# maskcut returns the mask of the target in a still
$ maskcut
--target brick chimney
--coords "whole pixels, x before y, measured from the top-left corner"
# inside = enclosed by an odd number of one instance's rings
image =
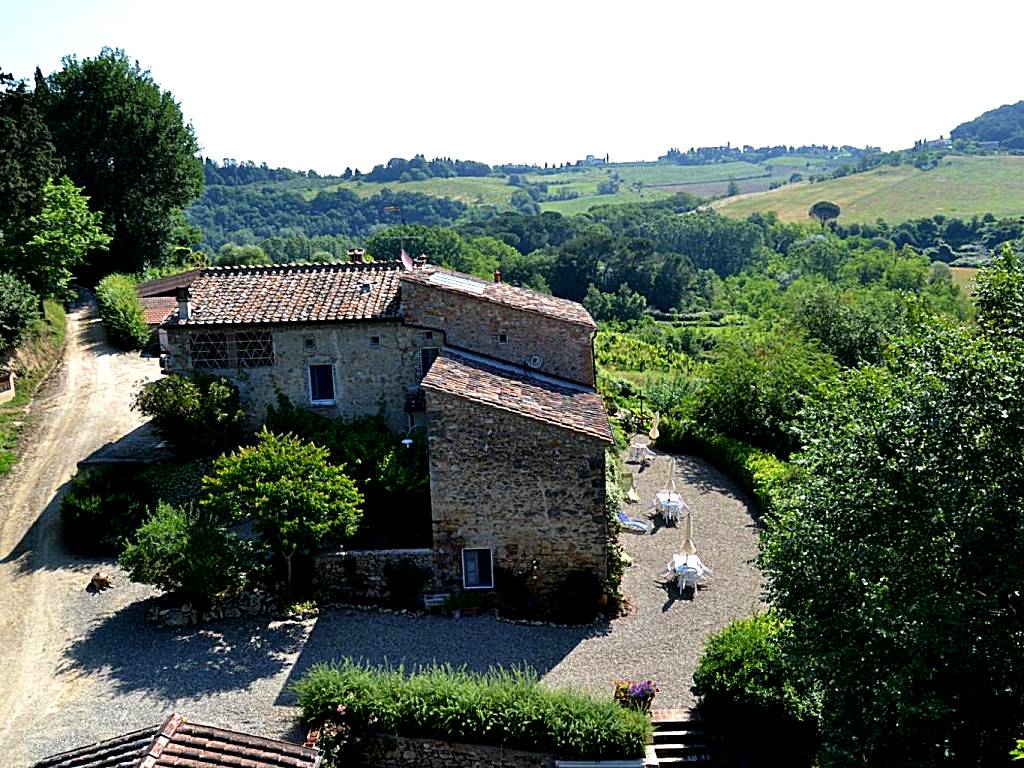
[[[350,248],[348,251],[348,258],[351,263],[363,263],[364,261],[365,249],[361,248]]]
[[[185,286],[177,289],[178,315],[179,321],[186,321],[190,319],[191,315],[191,295],[189,287]]]
[[[500,283],[501,281],[501,274],[500,270],[495,270],[493,274],[493,279],[494,283]]]

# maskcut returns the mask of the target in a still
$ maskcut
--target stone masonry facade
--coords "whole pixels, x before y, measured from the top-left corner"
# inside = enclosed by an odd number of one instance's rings
[[[447,592],[462,589],[461,552],[463,548],[492,548],[495,570],[503,569],[526,577],[531,591],[542,603],[557,591],[560,581],[572,571],[585,571],[607,578],[607,526],[605,516],[604,441],[432,390],[427,393],[432,512],[438,585]],[[500,571],[495,586],[501,588]]]
[[[280,391],[295,404],[333,418],[383,415],[390,429],[403,435],[413,426],[427,428],[433,536],[431,591],[456,592],[471,589],[500,594],[504,573],[525,581],[544,609],[569,575],[581,572],[607,580],[607,524],[604,505],[604,451],[612,439],[603,403],[594,390],[593,321],[580,304],[424,265],[355,261],[345,264],[212,268],[196,272],[192,286],[176,286],[179,309],[162,322],[169,346],[162,364],[168,373],[222,375],[237,385],[252,426],[260,424]],[[325,559],[324,579],[350,594],[354,583],[363,584],[366,599],[388,600],[382,591],[384,564],[394,557]]]
[[[433,739],[413,738],[383,734],[377,734],[367,740],[357,754],[345,753],[345,766],[372,768],[493,768],[554,768],[556,761],[555,757],[544,753],[505,749],[498,747],[442,741]]]

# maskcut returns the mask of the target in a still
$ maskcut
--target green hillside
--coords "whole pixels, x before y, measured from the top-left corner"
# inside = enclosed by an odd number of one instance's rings
[[[785,221],[806,221],[808,208],[818,200],[829,200],[841,206],[841,222],[872,222],[879,218],[894,222],[940,214],[962,218],[989,213],[999,216],[1024,215],[1024,156],[947,156],[934,169],[922,171],[908,165],[882,166],[871,171],[813,184],[804,182],[765,192],[745,195],[718,201],[713,207],[721,213],[741,219],[754,212],[774,210]]]

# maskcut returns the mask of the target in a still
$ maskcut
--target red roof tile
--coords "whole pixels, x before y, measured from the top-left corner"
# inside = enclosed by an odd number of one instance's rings
[[[201,270],[195,269],[189,271],[140,283],[136,287],[136,292],[139,297],[169,296],[174,297],[178,288],[190,286],[199,274]]]
[[[176,311],[178,307],[176,297],[156,296],[154,297],[141,297],[140,300],[143,310],[143,314],[147,325],[158,325],[163,322],[172,311]]]
[[[445,351],[434,361],[422,383],[423,388],[433,389],[472,401],[552,424],[565,429],[588,435],[612,443],[612,434],[602,398],[595,392],[569,386],[559,386],[549,380],[531,376],[527,373],[493,366]]]
[[[227,768],[317,768],[321,762],[318,750],[285,742],[187,722],[177,715],[171,715],[163,725],[141,730],[89,746],[53,756],[37,763],[33,768]]]
[[[168,323],[191,325],[266,324],[398,318],[399,314],[398,298],[400,262],[374,262],[368,263],[289,264],[285,265],[207,268],[203,270],[191,286],[191,316],[186,322],[171,317]]]
[[[475,296],[494,303],[593,328],[596,324],[585,308],[580,303],[503,283],[497,283],[432,266],[428,266],[401,273],[401,280],[410,281],[437,289]],[[456,280],[445,280],[444,275],[453,276]]]

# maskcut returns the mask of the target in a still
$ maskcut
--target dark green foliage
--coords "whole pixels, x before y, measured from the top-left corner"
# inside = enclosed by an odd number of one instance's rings
[[[989,141],[1008,142],[1012,144],[1014,139],[1024,136],[1024,100],[1013,104],[1004,105],[984,113],[980,116],[972,120],[959,125],[951,131],[950,138],[968,141]]]
[[[841,212],[839,206],[829,201],[819,201],[812,205],[808,212],[809,216],[819,221],[823,228],[829,220],[838,218]]]
[[[652,729],[647,715],[621,707],[610,699],[600,701],[579,693],[543,688],[532,671],[494,670],[481,674],[446,667],[429,667],[407,675],[403,668],[385,669],[366,667],[347,660],[335,665],[316,665],[294,686],[307,723],[332,716],[340,705],[345,706],[345,720],[354,730],[365,733],[370,730],[407,736],[433,738],[550,753],[565,759],[621,759],[641,757]]]
[[[487,164],[474,161],[454,160],[450,158],[437,158],[427,161],[423,155],[416,155],[410,160],[399,158],[392,158],[384,165],[377,164],[369,173],[364,175],[364,179],[371,182],[381,182],[423,180],[431,178],[449,178],[458,176],[479,177],[491,175],[491,168]]]
[[[102,279],[95,290],[98,303],[100,316],[110,342],[116,346],[126,349],[139,349],[149,340],[149,330],[144,318],[142,307],[136,292],[135,280],[128,275],[112,274]]]
[[[93,555],[114,556],[118,555],[146,516],[147,498],[141,496],[134,482],[134,473],[115,468],[93,468],[84,470],[75,475],[68,490],[61,500],[62,533],[65,544],[76,552]]]
[[[716,359],[707,371],[704,386],[692,413],[692,421],[709,432],[741,440],[779,455],[787,455],[798,447],[797,437],[793,430],[793,424],[805,400],[836,371],[834,361],[794,334],[773,333],[757,334],[751,333],[721,343],[716,351]]]
[[[64,57],[61,69],[37,84],[36,98],[68,174],[77,185],[84,187],[94,209],[102,212],[113,237],[108,254],[91,254],[90,274],[100,276],[119,271],[133,272],[167,257],[176,223],[175,213],[202,193],[203,172],[193,128],[185,123],[180,109],[170,92],[162,91],[148,72],[129,59],[123,51],[106,48],[95,58]]]
[[[39,316],[39,300],[28,285],[13,275],[5,272],[0,272],[0,351],[8,350],[18,345],[25,336],[32,324]]]
[[[173,445],[178,453],[185,456],[209,455],[234,447],[241,439],[245,415],[240,406],[238,388],[225,379],[201,375],[190,377],[173,374],[144,385],[135,397],[133,408],[152,418],[155,429]]]
[[[191,506],[180,508],[161,502],[137,530],[119,558],[119,563],[128,573],[133,582],[150,584],[202,607],[210,605],[217,596],[241,585],[251,549],[204,511]]]
[[[393,192],[386,188],[365,199],[348,188],[322,189],[309,200],[301,190],[278,186],[266,187],[258,185],[211,187],[188,211],[189,220],[202,230],[204,244],[213,251],[229,242],[249,244],[288,233],[315,239],[322,236],[366,237],[382,227],[398,222],[397,216],[384,209],[400,208],[402,219],[410,224],[449,226],[465,212],[466,206],[460,201],[410,192]],[[410,249],[410,255],[420,255]]]
[[[148,466],[139,473],[138,481],[148,497],[176,507],[184,507],[198,501],[202,493],[201,480],[211,470],[212,460],[205,457],[183,462],[154,463]]]
[[[25,84],[0,71],[0,231],[8,231],[42,210],[44,188],[48,180],[58,175],[60,165],[49,132]]]
[[[816,739],[813,703],[806,692],[800,688],[800,677],[783,651],[788,635],[788,626],[770,611],[735,621],[708,639],[694,674],[695,689],[701,700],[701,712],[711,736],[715,738],[733,763],[770,764],[780,751],[785,751],[787,765],[810,765],[816,746]]]
[[[1023,720],[1024,612],[1019,590],[1024,577],[1024,507],[1020,479],[1024,470],[1024,350],[1018,325],[1011,316],[1019,302],[1020,267],[1005,259],[983,281],[994,289],[982,304],[981,332],[932,320],[895,344],[883,367],[848,372],[811,404],[802,418],[805,451],[796,458],[798,478],[763,540],[760,564],[768,579],[768,594],[776,610],[793,628],[792,661],[821,697],[821,728],[827,764],[876,763],[899,766],[1001,765]]]

